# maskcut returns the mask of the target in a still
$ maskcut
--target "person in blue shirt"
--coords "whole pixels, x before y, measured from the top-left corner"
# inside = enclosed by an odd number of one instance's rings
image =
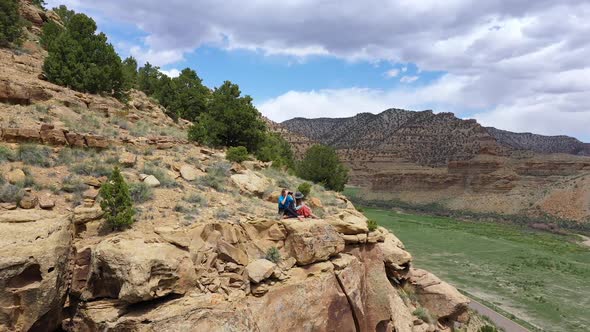
[[[278,206],[279,214],[287,218],[297,218],[301,219],[297,213],[295,209],[295,201],[293,197],[293,193],[286,189],[282,189],[281,194],[278,199]]]

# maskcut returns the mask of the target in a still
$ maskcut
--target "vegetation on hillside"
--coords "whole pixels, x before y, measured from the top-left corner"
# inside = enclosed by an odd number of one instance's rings
[[[297,164],[297,175],[302,178],[316,183],[320,183],[328,189],[338,191],[343,191],[348,178],[348,171],[344,165],[340,161],[336,152],[333,148],[322,145],[314,145],[306,152],[304,158]]]
[[[86,15],[77,13],[73,14],[64,7],[57,12],[64,15],[65,28],[61,28],[55,23],[45,24],[40,43],[47,48],[48,54],[43,66],[43,70],[48,80],[54,83],[72,88],[78,91],[92,93],[105,93],[117,96],[122,96],[124,86],[122,65],[121,60],[104,33],[96,34],[97,27],[95,21]]]
[[[18,10],[18,0],[0,0],[0,47],[9,47],[12,45],[18,45],[21,40],[23,24]]]

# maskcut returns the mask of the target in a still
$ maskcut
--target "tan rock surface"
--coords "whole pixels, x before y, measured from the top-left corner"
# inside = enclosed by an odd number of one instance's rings
[[[335,230],[331,225],[324,221],[317,220],[312,222],[291,221],[285,220],[283,224],[287,230],[288,234],[285,245],[290,253],[297,261],[297,265],[305,265],[326,260],[330,257],[335,255],[343,250],[345,244],[343,238]]]
[[[72,226],[69,216],[56,214],[44,211],[26,211],[21,210],[0,213],[0,259],[0,331],[52,330],[51,326],[58,326],[60,320],[62,307],[66,299],[68,270],[68,257],[71,250],[72,238]]]

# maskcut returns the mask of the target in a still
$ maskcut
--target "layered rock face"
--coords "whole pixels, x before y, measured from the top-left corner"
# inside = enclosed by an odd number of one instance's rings
[[[91,214],[56,215],[51,212],[17,210],[0,214],[0,228],[4,234],[0,259],[0,331],[54,330],[59,327],[67,331],[277,331],[396,331],[435,330],[465,319],[468,300],[453,288],[426,272],[409,268],[412,258],[397,238],[383,227],[369,233],[366,227],[366,219],[354,211],[342,210],[343,215],[355,216],[338,223],[327,221],[252,220],[244,223],[211,222],[195,224],[189,227],[159,227],[150,232],[134,230],[112,235],[87,238],[74,231],[74,224],[100,222]],[[421,321],[411,314],[419,306],[423,306],[441,318],[437,327]],[[405,283],[413,284],[424,303],[402,300],[399,286]],[[282,257],[275,263],[262,258],[269,248],[278,248]]]
[[[590,220],[590,190],[587,185],[590,180],[588,145],[566,135],[550,137],[532,134],[519,134],[481,126],[473,120],[461,120],[448,113],[417,112],[395,109],[391,109],[378,114],[362,113],[350,118],[293,119],[282,123],[282,127],[310,139],[336,148],[341,159],[350,169],[349,184],[367,189],[364,198],[382,200],[398,200],[415,205],[437,203],[447,209],[487,213],[527,215],[532,217],[545,215],[576,221]],[[292,139],[291,143],[299,150],[305,150],[309,144],[298,145],[301,139]],[[581,197],[572,204],[571,195],[566,193],[578,192]]]

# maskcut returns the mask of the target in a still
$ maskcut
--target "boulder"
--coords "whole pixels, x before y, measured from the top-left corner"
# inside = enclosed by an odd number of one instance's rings
[[[77,206],[79,207],[74,208],[73,220],[75,224],[84,224],[90,221],[98,219],[102,217],[103,213],[102,209],[99,206],[93,207]]]
[[[137,160],[137,156],[134,154],[128,152],[124,152],[119,158],[119,163],[124,167],[133,167],[135,164]]]
[[[26,193],[21,199],[19,202],[19,206],[24,209],[32,209],[36,207],[38,202],[38,200],[37,196],[31,193]]]
[[[56,130],[52,128],[48,129],[42,126],[41,129],[40,133],[41,139],[44,144],[59,145],[66,145],[68,144],[65,136],[63,130]]]
[[[253,195],[261,198],[268,187],[273,184],[266,178],[251,170],[246,170],[241,173],[235,174],[230,177],[230,179],[242,192],[249,193]]]
[[[86,143],[89,148],[93,148],[102,149],[109,147],[111,143],[108,139],[102,136],[94,135],[86,135],[85,137]]]
[[[319,220],[311,222],[305,222],[290,220],[284,220],[283,223],[288,233],[285,245],[290,255],[296,259],[298,265],[305,265],[326,260],[330,257],[336,255],[344,249],[345,243],[340,234],[338,234],[332,226],[324,221]]]
[[[55,208],[55,201],[49,196],[43,196],[39,198],[39,206],[43,209],[52,209],[54,206]]]
[[[455,288],[427,271],[419,269],[411,269],[409,275],[409,280],[415,287],[419,302],[423,306],[440,319],[456,320],[466,312],[470,301]]]
[[[310,207],[313,208],[319,208],[323,207],[322,203],[320,199],[316,197],[312,197],[307,200]]]
[[[244,251],[229,243],[221,239],[217,243],[218,254],[220,259],[242,265],[248,265],[248,255]]]
[[[248,276],[252,282],[257,283],[271,276],[276,266],[275,264],[265,259],[257,259],[246,266],[246,271],[248,272]]]
[[[348,235],[352,235],[364,233],[368,233],[367,218],[363,214],[353,209],[347,209],[335,215],[326,218],[326,221],[333,226],[340,233]]]
[[[400,247],[401,241],[398,240],[393,234],[388,232],[385,236],[384,242],[377,244],[383,254],[383,260],[389,275],[392,276],[391,273],[395,271],[407,270],[412,260],[411,254]],[[401,246],[403,247],[403,243]]]
[[[142,180],[142,181],[151,187],[156,187],[160,186],[160,182],[156,177],[152,175],[149,175]]]
[[[66,299],[68,284],[68,263],[72,242],[72,225],[69,217],[48,211],[35,210],[2,211],[0,222],[0,278],[0,331],[48,331],[57,330],[60,322],[62,309]]]
[[[10,171],[5,174],[5,178],[9,183],[14,184],[20,183],[24,183],[26,178],[26,175],[23,170],[19,169],[15,169]]]
[[[188,181],[192,181],[196,179],[200,176],[204,174],[203,173],[192,166],[188,165],[182,165],[179,170],[182,177],[184,179]]]
[[[91,188],[83,192],[83,198],[95,200],[98,196],[99,195],[99,191],[97,189]]]
[[[171,294],[183,294],[194,287],[197,279],[194,266],[187,252],[167,243],[147,243],[141,239],[111,238],[99,243],[92,252],[92,272],[89,282],[89,287],[94,298],[112,298],[121,300],[128,303],[136,303],[162,297]]]

